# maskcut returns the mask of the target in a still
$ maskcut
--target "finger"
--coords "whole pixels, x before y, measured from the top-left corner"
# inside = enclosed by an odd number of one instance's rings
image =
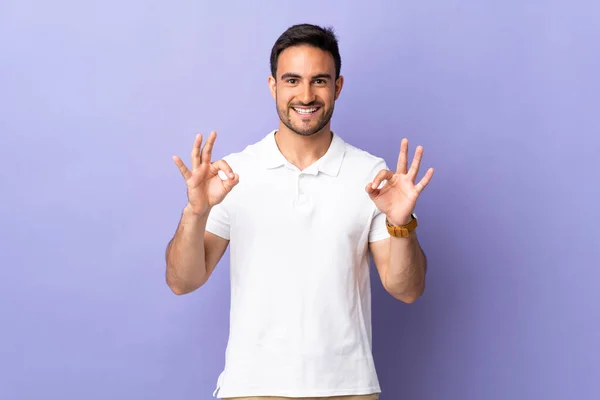
[[[211,162],[212,152],[213,147],[216,139],[216,132],[212,131],[209,136],[205,145],[202,151],[202,155],[201,162],[204,164],[208,164]]]
[[[403,138],[401,142],[400,151],[397,164],[397,172],[402,174],[406,174],[407,166],[408,144],[408,140],[407,138]]]
[[[383,180],[388,180],[388,181],[393,177],[394,173],[388,170],[381,170],[376,176],[373,180],[371,185],[372,189],[377,189],[380,185]]]
[[[423,147],[421,146],[417,146],[413,160],[411,164],[411,166],[407,174],[413,182],[414,182],[418,174],[422,157],[423,153]]]
[[[415,185],[415,188],[419,194],[424,190],[431,180],[433,176],[434,170],[433,168],[429,168],[425,175],[418,184]]]
[[[174,156],[172,157],[179,170],[182,175],[186,180],[190,178],[192,174],[183,162],[178,156]]]
[[[192,169],[196,169],[199,167],[200,163],[200,149],[202,141],[202,136],[201,134],[197,134],[194,143],[193,148],[191,154],[192,165]]]
[[[367,184],[365,189],[368,194],[371,198],[374,198],[378,196],[380,192],[380,189],[373,189],[372,184],[370,183],[368,184]]]
[[[231,179],[229,179],[222,181],[223,186],[224,186],[227,191],[228,192],[232,190],[234,186],[236,186],[239,182],[239,176],[238,174],[234,174],[234,177]]]
[[[211,173],[214,174],[218,174],[219,170],[223,171],[229,179],[234,179],[235,175],[232,169],[228,163],[224,160],[223,159],[216,161],[211,164]]]

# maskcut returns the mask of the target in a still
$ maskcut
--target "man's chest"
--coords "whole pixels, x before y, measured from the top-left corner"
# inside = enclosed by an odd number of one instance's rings
[[[249,180],[245,186],[241,186],[230,206],[230,217],[232,240],[249,236],[275,241],[287,238],[310,238],[313,242],[333,240],[360,241],[369,229],[374,209],[371,201],[364,190],[362,183],[316,175],[276,175],[273,179]]]

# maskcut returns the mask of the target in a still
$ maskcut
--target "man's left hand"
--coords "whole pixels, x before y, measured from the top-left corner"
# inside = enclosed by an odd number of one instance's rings
[[[412,213],[415,207],[418,197],[428,184],[433,176],[434,168],[429,168],[424,176],[419,182],[415,184],[423,153],[423,146],[417,146],[413,160],[410,167],[407,172],[408,144],[408,139],[404,138],[401,143],[400,152],[397,164],[397,171],[381,170],[376,176],[372,182],[367,185],[366,190],[369,196],[373,201],[379,210],[385,213],[390,223],[396,225],[404,225],[410,222]],[[385,180],[386,182],[380,189],[379,186]]]

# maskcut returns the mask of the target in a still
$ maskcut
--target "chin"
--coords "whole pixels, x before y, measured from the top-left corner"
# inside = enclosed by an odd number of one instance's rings
[[[299,135],[309,137],[307,136],[312,136],[316,135],[320,133],[325,129],[329,122],[329,120],[325,121],[321,120],[316,121],[312,121],[308,127],[303,121],[299,121],[299,123],[294,123],[290,120],[287,126],[295,133]]]
[[[323,129],[322,127],[318,129],[312,128],[314,129],[299,129],[296,127],[292,126],[291,129],[293,132],[301,136],[310,137],[308,136],[313,136],[321,132]]]

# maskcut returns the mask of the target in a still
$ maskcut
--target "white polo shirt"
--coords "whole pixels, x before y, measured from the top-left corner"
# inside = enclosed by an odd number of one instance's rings
[[[302,171],[288,162],[278,149],[273,131],[260,141],[224,158],[240,177],[240,182],[209,215],[207,230],[230,241],[231,308],[230,313],[230,333],[225,358],[225,367],[218,380],[215,397],[269,396],[304,397],[355,395],[381,392],[372,355],[371,314],[371,297],[368,252],[368,242],[389,238],[385,223],[385,215],[378,210],[364,188],[386,164],[384,160],[348,144],[335,134],[327,153],[314,164]]]

